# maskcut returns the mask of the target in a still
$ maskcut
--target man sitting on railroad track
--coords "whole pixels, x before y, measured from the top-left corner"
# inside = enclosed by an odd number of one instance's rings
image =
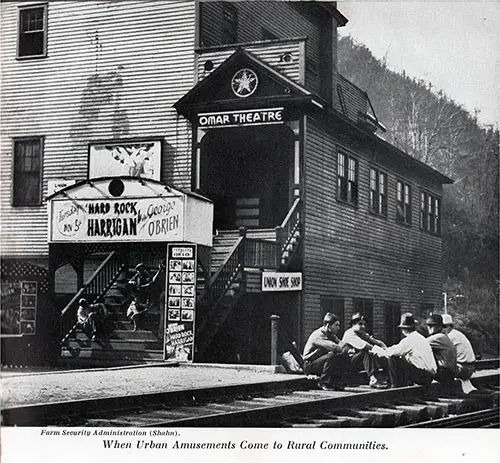
[[[310,336],[305,346],[303,355],[304,363],[304,371],[306,375],[318,375],[320,378],[318,385],[322,390],[343,390],[347,383],[347,376],[349,369],[349,351],[352,350],[348,345],[340,341],[337,335],[340,329],[340,320],[335,314],[328,312],[323,319],[323,326],[314,331]]]
[[[376,378],[382,366],[387,364],[381,357],[376,356],[372,351],[373,347],[377,346],[383,349],[387,348],[384,342],[375,338],[366,332],[366,321],[364,317],[361,313],[354,313],[350,321],[351,326],[343,335],[342,341],[348,344],[354,349],[354,353],[350,356],[351,367],[351,371],[356,374],[363,369],[368,374],[370,387],[378,389],[383,389],[389,386],[378,378]]]
[[[406,313],[401,316],[401,321],[398,326],[402,332],[403,338],[399,343],[389,347],[387,349],[375,348],[373,350],[376,355],[382,356],[388,358],[388,364],[389,376],[391,387],[399,387],[411,385],[415,383],[422,385],[426,385],[431,383],[437,371],[437,365],[429,343],[416,329],[415,319],[411,313]]]
[[[435,377],[436,380],[447,385],[453,383],[457,370],[457,351],[451,340],[441,331],[444,329],[442,316],[438,314],[433,314],[427,319],[425,323],[427,326],[430,334],[427,340],[432,350],[437,366],[437,371]]]
[[[456,347],[457,357],[457,377],[465,380],[470,379],[475,370],[476,362],[476,357],[472,346],[468,338],[461,332],[454,328],[452,317],[448,314],[443,314],[442,317],[444,327],[443,331],[449,338]]]

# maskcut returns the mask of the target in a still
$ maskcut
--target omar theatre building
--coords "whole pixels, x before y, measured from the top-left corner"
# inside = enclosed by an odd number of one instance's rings
[[[132,361],[163,358],[164,319],[174,334],[176,323],[194,324],[195,350],[186,354],[189,359],[237,363],[268,363],[270,359],[270,316],[279,314],[282,331],[301,346],[327,310],[337,313],[346,323],[355,310],[366,314],[374,334],[390,343],[396,340],[396,327],[401,310],[424,315],[441,305],[441,231],[443,186],[452,180],[382,140],[384,129],[367,95],[337,72],[337,30],[348,22],[333,2],[165,2],[125,0],[121,1],[2,3],[2,118],[1,122],[2,346],[14,363],[27,356],[37,362],[36,348],[50,357],[71,330],[75,314],[75,294],[104,301],[117,315],[113,356],[98,345],[75,349],[63,342],[62,357]],[[168,256],[167,277],[160,304],[141,335],[129,334],[124,313],[127,296],[118,285],[140,261],[153,270]]]

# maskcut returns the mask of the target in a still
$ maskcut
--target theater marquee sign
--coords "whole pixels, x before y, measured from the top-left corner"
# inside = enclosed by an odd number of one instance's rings
[[[51,241],[56,242],[66,241],[79,242],[90,242],[107,240],[122,241],[176,241],[181,239],[183,228],[183,197],[169,197],[167,198],[153,198],[85,200],[74,201],[68,200],[62,200],[54,201],[52,205],[51,230]]]
[[[272,108],[245,110],[203,113],[198,113],[198,127],[202,129],[245,126],[260,125],[271,125],[284,123],[284,107],[278,107]]]

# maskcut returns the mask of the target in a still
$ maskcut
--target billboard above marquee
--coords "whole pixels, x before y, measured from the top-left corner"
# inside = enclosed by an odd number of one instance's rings
[[[146,141],[92,144],[89,147],[89,178],[112,177],[120,177],[125,176],[145,178],[160,181],[161,155],[161,141],[156,140],[154,141]]]

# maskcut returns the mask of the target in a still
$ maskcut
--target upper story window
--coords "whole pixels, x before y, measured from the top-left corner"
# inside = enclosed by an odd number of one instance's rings
[[[338,153],[337,180],[337,198],[340,200],[356,206],[358,205],[358,160],[342,153]]]
[[[232,44],[237,43],[237,37],[238,15],[235,6],[227,2],[223,2],[222,19],[222,44]]]
[[[420,201],[420,228],[423,230],[431,233],[440,234],[441,230],[441,199],[425,192],[421,192]]]
[[[47,29],[47,5],[26,6],[19,8],[18,37],[18,57],[46,57]]]
[[[387,215],[387,174],[376,169],[371,167],[370,172],[370,209],[371,211],[381,215]]]
[[[396,202],[396,218],[397,222],[404,223],[410,225],[412,221],[411,206],[411,186],[401,181],[397,181]]]
[[[14,155],[13,178],[13,195],[12,206],[37,206],[41,204],[42,156],[43,140],[40,136],[35,138],[26,138],[14,140]]]

